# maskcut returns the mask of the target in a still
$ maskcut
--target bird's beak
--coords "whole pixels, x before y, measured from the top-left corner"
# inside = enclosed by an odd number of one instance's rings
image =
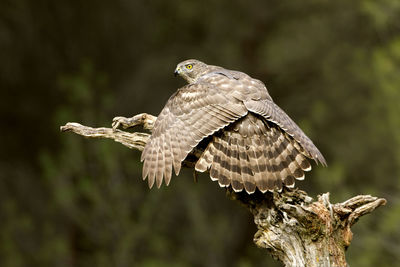
[[[180,69],[181,68],[177,67],[174,72],[174,75],[175,77],[179,75],[180,73]]]

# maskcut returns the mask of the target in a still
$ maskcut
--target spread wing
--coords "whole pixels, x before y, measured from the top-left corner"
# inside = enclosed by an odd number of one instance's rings
[[[318,162],[319,161],[323,166],[327,165],[325,160],[323,156],[316,146],[313,143],[304,133],[294,121],[278,106],[270,100],[266,99],[262,100],[251,100],[243,101],[247,109],[252,112],[258,114],[262,116],[267,120],[277,125],[288,134],[294,138],[301,146],[299,149],[304,151],[307,156],[313,159]]]
[[[151,138],[145,147],[142,153],[141,160],[144,161],[143,172],[143,179],[148,178],[148,183],[151,188],[156,181],[157,187],[160,187],[164,178],[167,185],[169,184],[171,177],[173,168],[178,176],[181,167],[181,163],[192,149],[199,144],[201,140],[221,129],[240,118],[246,115],[248,111],[244,105],[243,102],[234,97],[234,90],[226,91],[217,88],[214,84],[203,81],[195,84],[190,84],[179,89],[168,101],[166,105],[156,120]]]

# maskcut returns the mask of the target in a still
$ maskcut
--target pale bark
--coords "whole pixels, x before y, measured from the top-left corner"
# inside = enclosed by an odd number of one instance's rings
[[[238,193],[228,190],[229,197],[238,201],[248,209],[253,214],[255,223],[258,229],[254,237],[254,243],[259,247],[267,249],[274,258],[282,262],[286,266],[346,266],[345,251],[350,244],[353,236],[350,227],[362,216],[371,212],[378,207],[386,204],[386,199],[374,197],[367,195],[359,195],[341,203],[331,204],[329,198],[329,193],[321,194],[316,202],[304,192],[300,190],[293,190],[285,189],[280,192],[270,192],[263,194],[258,191],[250,196],[246,192]],[[130,118],[120,117],[113,118],[112,128],[94,128],[75,123],[68,123],[60,128],[62,132],[69,131],[86,137],[97,138],[107,138],[112,139],[130,148],[142,151],[151,134],[137,132],[131,133],[119,130],[117,127],[128,128],[140,125],[151,131],[157,117],[143,113]],[[193,167],[193,162],[183,162],[185,166]]]

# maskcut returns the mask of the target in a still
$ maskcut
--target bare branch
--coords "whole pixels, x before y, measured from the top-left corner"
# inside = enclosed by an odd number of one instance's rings
[[[285,188],[280,192],[269,192],[262,194],[259,190],[249,196],[246,192],[236,193],[229,189],[227,191],[229,197],[240,202],[244,206],[253,214],[258,230],[254,237],[254,241],[257,246],[267,249],[275,259],[282,261],[287,266],[347,266],[345,258],[345,251],[350,244],[353,236],[350,228],[360,217],[373,211],[377,208],[386,204],[386,200],[368,195],[359,195],[341,203],[331,204],[329,198],[329,193],[321,194],[316,202],[303,191],[295,189],[291,190]],[[69,123],[59,128],[64,132],[70,131],[83,136],[93,138],[109,138],[130,148],[142,151],[149,139],[150,134],[137,132],[131,133],[119,130],[118,127],[128,128],[141,125],[144,129],[152,130],[157,117],[143,113],[130,118],[114,117],[111,128],[94,128],[75,123]],[[183,161],[184,166],[193,167],[195,163],[188,161]],[[202,152],[194,149],[191,153],[195,155]]]
[[[151,134],[135,132],[136,133],[130,133],[122,131],[117,129],[107,128],[94,128],[82,125],[78,123],[69,122],[65,126],[61,126],[60,129],[63,132],[73,132],[80,135],[87,137],[94,138],[106,138],[111,139],[124,145],[132,149],[136,149],[142,151],[148,140]]]

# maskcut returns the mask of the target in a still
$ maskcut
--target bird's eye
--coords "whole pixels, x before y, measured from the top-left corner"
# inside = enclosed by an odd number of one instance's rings
[[[186,64],[186,68],[190,70],[191,68],[192,70],[193,65],[192,64],[188,64],[187,66]]]

